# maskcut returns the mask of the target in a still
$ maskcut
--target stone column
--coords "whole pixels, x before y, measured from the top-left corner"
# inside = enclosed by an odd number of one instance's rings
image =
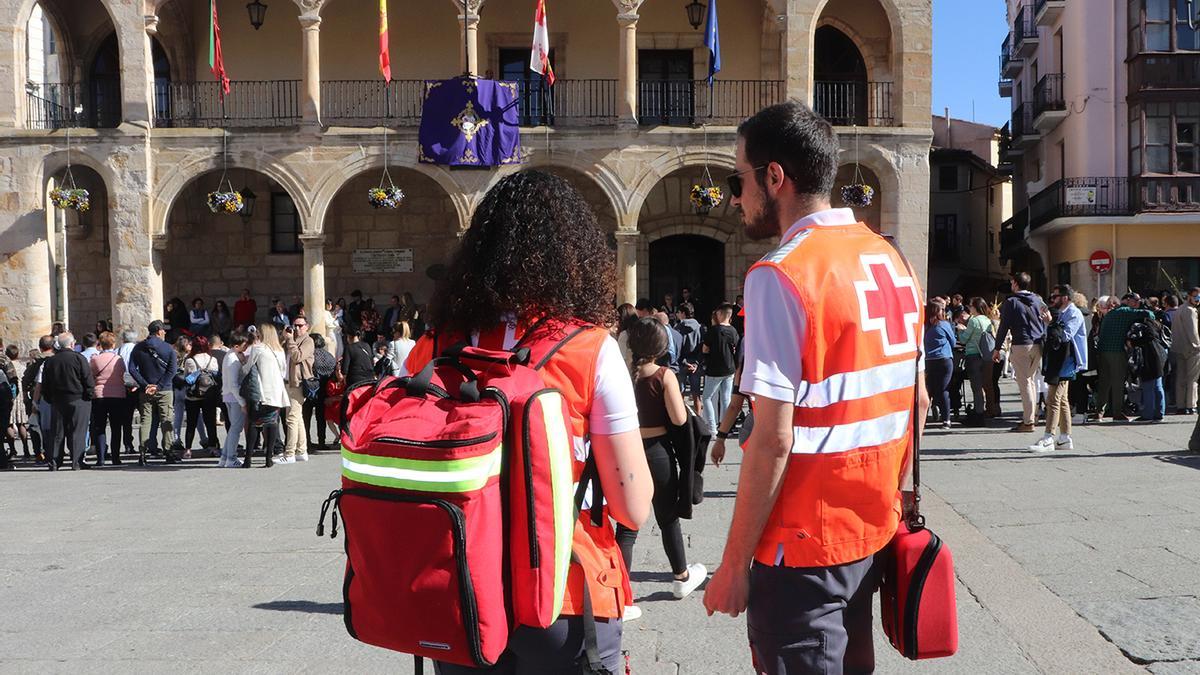
[[[306,125],[320,125],[320,87],[321,83],[319,45],[321,17],[317,14],[304,14],[299,17],[303,32],[303,63],[304,67],[301,94],[301,104],[302,122]]]
[[[479,75],[478,40],[478,27],[480,20],[480,11],[486,0],[451,0],[459,11],[458,19],[459,25],[459,37],[461,41],[465,32],[465,45],[459,45],[460,63],[462,72],[474,75]]]
[[[114,3],[109,6],[116,29],[120,55],[122,100],[121,121],[149,129],[153,115],[152,107],[154,79],[150,37],[152,31],[157,31],[157,19],[151,20],[142,13],[142,3],[129,3],[118,5]]]
[[[784,3],[773,2],[772,7],[782,3],[786,10],[781,28],[782,70],[786,97],[799,99],[810,105],[813,105],[813,61],[811,57],[813,50],[811,27],[815,18],[812,3],[807,0],[785,0]]]
[[[617,295],[619,303],[627,302],[631,304],[637,302],[637,262],[638,246],[641,235],[636,231],[618,231],[616,235],[617,247],[617,264],[618,284]]]
[[[625,128],[637,126],[638,96],[638,64],[637,33],[638,10],[644,0],[612,0],[619,11],[617,18],[620,29],[620,40],[618,70],[617,96],[618,106],[617,115],[618,125]]]
[[[109,238],[110,250],[109,263],[114,327],[129,328],[143,332],[151,319],[162,319],[163,303],[162,278],[157,269],[161,255],[155,251],[155,245],[165,245],[165,237],[155,238],[152,234],[150,197],[147,193],[151,163],[148,137],[137,143],[128,143],[110,157],[109,165],[114,171],[109,186],[110,223]]]
[[[304,289],[304,300],[310,331],[327,337],[324,307],[326,296],[325,288],[324,251],[325,239],[323,235],[300,235],[303,248]]]

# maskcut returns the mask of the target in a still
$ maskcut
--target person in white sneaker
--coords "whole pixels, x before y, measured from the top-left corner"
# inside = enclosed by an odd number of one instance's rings
[[[668,350],[669,338],[664,326],[652,317],[632,320],[627,331],[629,348],[633,362],[634,390],[643,445],[654,486],[653,504],[656,521],[662,533],[663,545],[673,572],[672,592],[675,598],[682,599],[696,589],[707,577],[707,569],[700,563],[688,564],[681,531],[678,507],[680,496],[680,466],[668,433],[668,426],[678,426],[688,422],[688,412],[674,372],[656,363]],[[615,536],[628,572],[632,566],[632,554],[637,531],[618,524]],[[628,621],[641,615],[637,607],[626,607],[624,619]]]
[[[1042,318],[1048,325],[1043,346],[1043,374],[1048,387],[1046,398],[1046,432],[1040,440],[1027,448],[1032,452],[1048,452],[1073,449],[1071,434],[1072,419],[1069,395],[1069,385],[1077,374],[1087,370],[1087,332],[1081,310],[1072,302],[1073,288],[1064,284],[1053,287],[1049,297],[1049,306],[1041,313]]]

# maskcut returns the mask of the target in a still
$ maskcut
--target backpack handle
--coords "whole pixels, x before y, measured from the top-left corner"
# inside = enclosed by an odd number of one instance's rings
[[[446,357],[440,357],[431,360],[419,373],[408,380],[406,387],[407,395],[423,397],[428,395],[434,372],[439,365],[451,366],[465,377],[459,388],[459,397],[463,402],[475,403],[480,401],[480,393],[478,379],[473,371],[454,358]]]

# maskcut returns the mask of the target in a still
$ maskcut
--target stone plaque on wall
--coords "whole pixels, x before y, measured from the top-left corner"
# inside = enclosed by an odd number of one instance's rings
[[[352,256],[352,266],[354,274],[376,274],[414,272],[414,257],[412,248],[382,248],[380,249],[354,249]]]

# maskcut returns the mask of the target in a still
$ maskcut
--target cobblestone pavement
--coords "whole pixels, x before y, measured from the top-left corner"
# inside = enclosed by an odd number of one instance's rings
[[[410,658],[358,644],[346,635],[341,619],[342,539],[316,538],[314,530],[321,501],[338,482],[337,455],[325,452],[306,464],[247,470],[216,470],[215,459],[193,459],[179,467],[119,468],[54,474],[28,466],[0,478],[0,673],[180,673],[411,672]],[[1183,451],[1193,418],[1169,417],[1167,423],[1149,426],[1087,426],[1076,430],[1076,450],[1036,456],[1020,451],[1036,438],[998,428],[931,432],[926,441],[926,511],[930,524],[954,551],[959,580],[960,654],[948,659],[913,664],[898,657],[876,631],[879,672],[992,673],[1200,673],[1200,488],[1200,457]],[[634,674],[750,673],[743,618],[705,617],[699,593],[674,601],[657,528],[647,526],[635,549],[635,594],[646,615],[625,627]],[[738,468],[736,452],[729,463],[706,474],[707,498],[684,528],[691,560],[716,568],[730,517]]]

